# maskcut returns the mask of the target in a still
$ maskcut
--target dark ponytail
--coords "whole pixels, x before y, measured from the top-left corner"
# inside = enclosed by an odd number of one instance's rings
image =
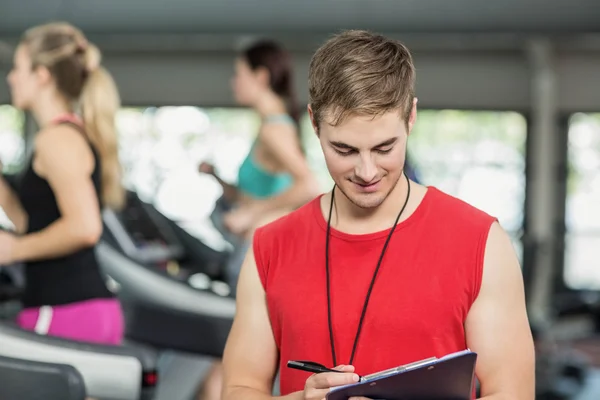
[[[266,68],[269,73],[271,89],[286,101],[288,112],[296,123],[299,133],[300,111],[298,101],[294,87],[293,70],[293,62],[290,54],[278,44],[273,41],[265,40],[256,43],[252,46],[244,51],[243,56],[253,70],[261,67]]]
[[[290,74],[287,80],[285,94],[281,96],[286,99],[288,112],[299,128],[300,122],[300,108],[298,100],[293,82],[293,78],[290,70]]]

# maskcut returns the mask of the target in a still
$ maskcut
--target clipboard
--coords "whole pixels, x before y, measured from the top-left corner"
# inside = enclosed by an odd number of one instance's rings
[[[438,359],[434,357],[365,376],[358,383],[332,388],[325,398],[329,400],[345,400],[354,396],[363,396],[375,400],[379,399],[386,400],[472,400],[474,384],[474,373],[477,354],[467,349],[462,351],[450,354]]]

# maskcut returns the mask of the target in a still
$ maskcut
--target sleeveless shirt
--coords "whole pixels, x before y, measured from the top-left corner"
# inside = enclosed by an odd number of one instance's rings
[[[45,305],[53,306],[66,304],[98,298],[110,298],[114,296],[107,288],[101,275],[99,266],[96,259],[94,247],[89,247],[59,258],[39,260],[25,263],[25,273],[26,285],[22,300],[24,308],[37,307]],[[22,205],[28,216],[28,223],[27,234],[41,231],[59,219],[61,215],[54,193],[48,182],[42,178],[34,171],[33,164],[33,155],[18,186],[17,194]],[[101,161],[97,152],[91,144],[95,165],[91,177],[98,200],[101,205]],[[83,129],[78,120],[73,118],[65,117],[54,121],[55,124],[68,124],[83,134]]]
[[[489,230],[495,218],[430,186],[420,205],[409,217],[396,226],[374,285],[353,363],[358,374],[365,375],[434,356],[438,357],[467,348],[464,325],[468,313],[479,292],[482,277],[484,254]],[[265,291],[269,316],[275,341],[280,354],[280,382],[282,395],[302,390],[310,373],[286,368],[287,360],[311,360],[333,368],[328,324],[325,259],[326,220],[320,208],[320,197],[282,218],[255,231],[253,246],[259,276]],[[366,294],[389,229],[369,234],[352,235],[331,228],[330,247],[330,270],[333,331],[338,364],[348,364]]]
[[[255,160],[256,154],[256,145],[258,140],[258,136],[252,145],[250,151],[240,166],[238,172],[238,177],[237,184],[240,191],[254,198],[262,199],[275,196],[287,190],[293,183],[293,177],[288,173],[274,173],[267,170],[263,167]],[[295,125],[294,121],[288,114],[276,114],[265,117],[263,124],[279,123]]]

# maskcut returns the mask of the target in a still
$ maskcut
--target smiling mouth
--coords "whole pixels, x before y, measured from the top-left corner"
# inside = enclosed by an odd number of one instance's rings
[[[361,183],[353,181],[352,181],[355,186],[361,191],[370,192],[376,191],[378,188],[379,184],[382,180],[376,180],[378,181],[367,183]]]

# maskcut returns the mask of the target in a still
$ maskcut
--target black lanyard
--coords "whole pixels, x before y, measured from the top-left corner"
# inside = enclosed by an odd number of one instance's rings
[[[407,195],[404,204],[396,218],[395,222],[390,231],[385,242],[375,270],[366,296],[358,326],[351,354],[350,360],[348,365],[352,365],[357,347],[358,342],[371,293],[387,247],[397,224],[403,212],[407,205],[410,195],[410,181],[405,174],[408,186]],[[330,275],[329,270],[329,244],[331,221],[334,200],[335,184],[331,196],[331,200],[328,219],[325,251],[326,279],[327,284],[328,318],[329,332],[333,363],[333,367],[337,366],[337,362],[332,324],[331,311]]]

